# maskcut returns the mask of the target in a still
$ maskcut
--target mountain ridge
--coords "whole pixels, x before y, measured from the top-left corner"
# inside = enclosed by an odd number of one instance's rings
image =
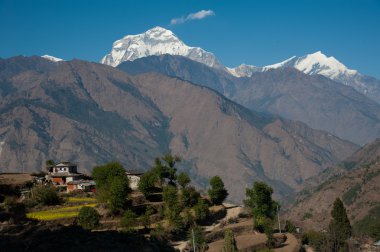
[[[304,180],[338,162],[356,150],[357,146],[321,131],[313,130],[306,125],[251,111],[229,100],[215,91],[180,79],[152,73],[135,76],[130,76],[113,67],[76,60],[56,63],[42,58],[27,58],[19,57],[0,61],[0,94],[2,98],[0,104],[0,143],[2,141],[0,159],[1,171],[25,172],[40,170],[47,159],[69,160],[78,163],[81,171],[90,171],[93,166],[116,159],[128,168],[145,170],[150,167],[155,157],[169,151],[182,156],[184,161],[179,169],[188,171],[198,186],[206,187],[206,180],[215,174],[223,178],[233,200],[238,203],[243,197],[245,187],[250,185],[254,179],[264,180],[275,188],[276,196],[285,195],[301,189]]]

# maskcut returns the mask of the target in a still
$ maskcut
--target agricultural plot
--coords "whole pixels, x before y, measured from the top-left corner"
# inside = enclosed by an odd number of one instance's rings
[[[86,206],[93,207],[97,205],[94,203],[92,204],[85,204],[76,206],[66,207],[62,207],[54,209],[36,212],[27,213],[26,217],[33,219],[35,219],[43,221],[50,221],[59,219],[70,218],[76,217],[79,213],[79,211],[82,207]]]

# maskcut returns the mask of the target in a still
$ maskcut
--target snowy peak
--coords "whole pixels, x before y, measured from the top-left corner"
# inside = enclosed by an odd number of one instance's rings
[[[54,62],[65,61],[63,59],[48,55],[45,55],[41,56],[41,57]]]
[[[184,56],[196,61],[207,65],[211,67],[224,68],[218,61],[213,54],[198,47],[192,47],[188,46],[184,43],[171,31],[161,27],[155,27],[141,34],[133,35],[128,35],[114,42],[111,52],[102,58],[101,63],[113,66],[116,66],[125,61],[132,61],[139,58],[155,55],[160,55],[167,54]]]
[[[344,65],[333,57],[328,57],[320,51],[300,57],[294,56],[290,58],[279,63],[274,64],[262,67],[258,67],[254,66],[244,65],[239,66],[235,68],[229,68],[229,72],[236,76],[241,77],[246,76],[250,77],[254,72],[263,72],[272,69],[291,67],[298,69],[298,70],[311,75],[316,74],[320,74],[332,79],[338,81],[342,79],[347,79],[359,73],[355,70],[349,69]],[[242,71],[242,66],[243,66],[244,71]]]
[[[320,51],[316,52],[299,58],[295,61],[294,67],[303,72],[307,74],[320,74],[333,79],[338,78],[345,75],[356,75],[358,71],[349,69],[344,65],[333,57],[328,57]]]

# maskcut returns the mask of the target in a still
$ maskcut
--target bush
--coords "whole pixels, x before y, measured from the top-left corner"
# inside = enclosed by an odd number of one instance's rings
[[[101,217],[97,211],[97,210],[92,207],[89,207],[85,206],[80,209],[77,220],[79,225],[81,226],[85,229],[92,229],[98,226],[99,226],[100,217]]]
[[[177,181],[179,185],[183,188],[184,188],[191,182],[190,178],[187,173],[181,172],[177,177]]]
[[[39,204],[46,205],[56,205],[61,204],[61,199],[58,195],[58,194],[54,189],[54,188],[47,186],[40,186],[33,189],[33,197]]]
[[[127,232],[132,232],[134,229],[135,224],[136,226],[137,219],[136,221],[137,216],[133,211],[129,210],[127,210],[124,214],[121,220],[121,227]]]
[[[290,233],[295,233],[296,231],[296,227],[291,221],[287,220],[286,219],[285,226],[285,230]]]
[[[380,205],[373,208],[369,211],[368,215],[356,223],[354,225],[354,232],[356,235],[363,236],[367,236],[371,237],[376,240],[380,240]]]

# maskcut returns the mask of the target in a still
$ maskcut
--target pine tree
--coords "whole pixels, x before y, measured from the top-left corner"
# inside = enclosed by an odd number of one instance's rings
[[[338,197],[334,202],[332,211],[331,212],[332,219],[329,225],[328,231],[330,239],[331,249],[333,251],[339,251],[344,248],[345,242],[351,236],[352,232],[352,228],[349,221],[345,208],[342,201]]]

